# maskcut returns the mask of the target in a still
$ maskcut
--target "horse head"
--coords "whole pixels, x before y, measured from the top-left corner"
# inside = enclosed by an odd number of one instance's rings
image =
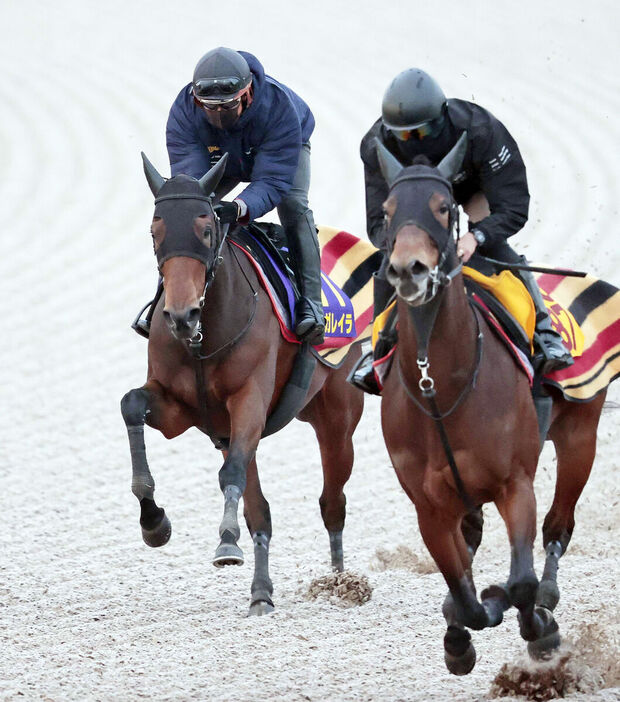
[[[463,133],[453,148],[435,169],[425,157],[418,157],[412,166],[405,167],[377,140],[376,148],[382,172],[389,186],[389,195],[384,204],[386,241],[389,257],[389,264],[386,271],[387,279],[395,288],[399,296],[409,305],[414,307],[427,303],[449,279],[447,272],[457,266],[457,261],[452,231],[458,216],[457,206],[453,197],[451,181],[461,165],[467,145],[467,134]]]
[[[179,339],[190,339],[195,335],[199,324],[206,287],[214,274],[223,240],[223,234],[219,220],[213,209],[212,195],[223,174],[227,159],[227,153],[200,180],[183,174],[166,179],[161,176],[142,152],[145,175],[155,198],[155,208],[151,229],[153,244],[159,270],[164,280],[165,301],[163,315],[172,334]]]

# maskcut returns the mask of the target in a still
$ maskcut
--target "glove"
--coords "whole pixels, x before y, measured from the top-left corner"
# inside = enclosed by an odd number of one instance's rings
[[[237,202],[233,201],[232,202],[222,201],[214,206],[214,211],[222,224],[233,224],[237,222],[240,214],[240,208]]]

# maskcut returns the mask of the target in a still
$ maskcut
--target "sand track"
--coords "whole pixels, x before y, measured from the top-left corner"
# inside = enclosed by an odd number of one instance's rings
[[[482,700],[503,663],[516,663],[525,650],[513,611],[498,629],[474,634],[479,664],[465,680],[450,677],[443,664],[442,578],[429,566],[412,507],[398,485],[380,437],[378,401],[370,397],[355,439],[357,461],[347,489],[346,564],[374,588],[369,603],[345,610],[323,599],[305,599],[312,580],[328,574],[329,550],[318,507],[322,473],[312,430],[298,422],[260,445],[259,469],[274,521],[271,565],[277,611],[269,618],[247,620],[252,548],[247,532],[240,539],[248,560],[243,568],[218,571],[210,565],[223,503],[217,486],[218,454],[194,431],[170,443],[149,430],[146,442],[159,497],[173,523],[173,537],[163,550],[149,550],[140,539],[137,504],[130,490],[129,452],[118,405],[121,395],[144,380],[146,345],[127,326],[157,281],[148,234],[152,203],[138,160],[141,149],[166,173],[164,126],[169,106],[202,52],[219,43],[256,52],[269,71],[305,96],[315,113],[312,204],[318,221],[363,235],[364,205],[359,139],[377,116],[381,95],[392,75],[409,65],[422,65],[437,77],[450,95],[477,100],[504,120],[521,144],[529,172],[532,203],[530,223],[519,236],[520,248],[535,260],[586,268],[620,286],[617,228],[620,181],[616,149],[620,128],[616,70],[620,54],[614,30],[620,19],[618,3],[566,1],[560,11],[535,3],[476,2],[468,12],[455,0],[437,6],[399,1],[329,3],[321,0],[303,8],[278,0],[257,4],[242,0],[232,9],[192,0],[174,6],[161,2],[7,0],[1,4],[0,83],[1,222],[0,297],[5,304],[0,351],[0,505],[4,524],[0,561],[0,698],[43,700],[420,700]],[[576,641],[587,624],[602,661],[618,653],[617,585],[620,525],[617,445],[620,409],[602,416],[595,469],[580,503],[572,548],[561,563],[562,600],[557,610],[562,633]],[[475,569],[479,587],[504,578],[508,567],[505,530],[492,507]],[[552,499],[554,452],[544,449],[537,479],[540,520]],[[617,687],[571,695],[571,699],[612,700],[620,697]]]

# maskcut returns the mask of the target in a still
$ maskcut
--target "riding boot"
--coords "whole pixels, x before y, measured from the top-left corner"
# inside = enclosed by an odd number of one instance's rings
[[[561,335],[553,328],[549,314],[536,281],[531,271],[519,270],[519,276],[529,292],[534,303],[536,314],[536,324],[534,336],[535,347],[534,364],[536,372],[542,375],[571,366],[574,362],[570,353],[564,345]]]
[[[156,292],[155,297],[142,308],[131,325],[132,329],[145,338],[149,338],[150,332],[150,328],[153,315],[158,302],[163,292],[163,280],[160,276],[158,283],[158,286]],[[143,313],[148,307],[148,311],[144,319],[141,318]]]
[[[372,363],[375,357],[380,358],[386,355],[395,342],[390,329],[380,331],[376,349],[366,352],[358,362],[347,379],[353,385],[370,394],[380,395],[380,390],[377,383]],[[394,292],[394,288],[382,274],[383,266],[373,276],[373,321],[386,308]]]
[[[295,265],[295,271],[301,294],[295,310],[295,333],[301,339],[308,342],[312,345],[319,345],[323,343],[325,330],[325,321],[322,303],[319,244],[315,228],[311,216],[301,216],[297,221],[295,226],[286,228],[290,252],[292,253]]]

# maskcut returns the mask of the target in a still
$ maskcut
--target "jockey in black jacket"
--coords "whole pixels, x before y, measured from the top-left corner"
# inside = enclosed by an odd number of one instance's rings
[[[367,232],[372,243],[385,252],[383,204],[388,196],[389,188],[380,170],[375,144],[376,138],[405,166],[409,166],[417,155],[425,155],[435,166],[449,152],[464,131],[468,133],[468,144],[462,167],[453,182],[454,197],[469,216],[468,231],[460,239],[457,254],[466,263],[477,249],[484,256],[510,263],[523,263],[524,259],[512,249],[506,240],[524,226],[528,219],[529,195],[525,166],[517,145],[505,126],[488,111],[473,103],[457,99],[448,100],[435,80],[421,69],[411,68],[397,75],[383,96],[382,115],[362,139],[360,151],[365,173]],[[540,372],[545,373],[568,366],[573,362],[558,333],[552,328],[547,309],[532,273],[528,271],[514,271],[526,286],[536,308],[536,339],[540,356]],[[394,291],[384,276],[388,258],[384,255],[384,262],[375,278],[375,318],[384,308]],[[378,392],[371,369],[372,353],[351,378],[354,384],[370,392]]]

